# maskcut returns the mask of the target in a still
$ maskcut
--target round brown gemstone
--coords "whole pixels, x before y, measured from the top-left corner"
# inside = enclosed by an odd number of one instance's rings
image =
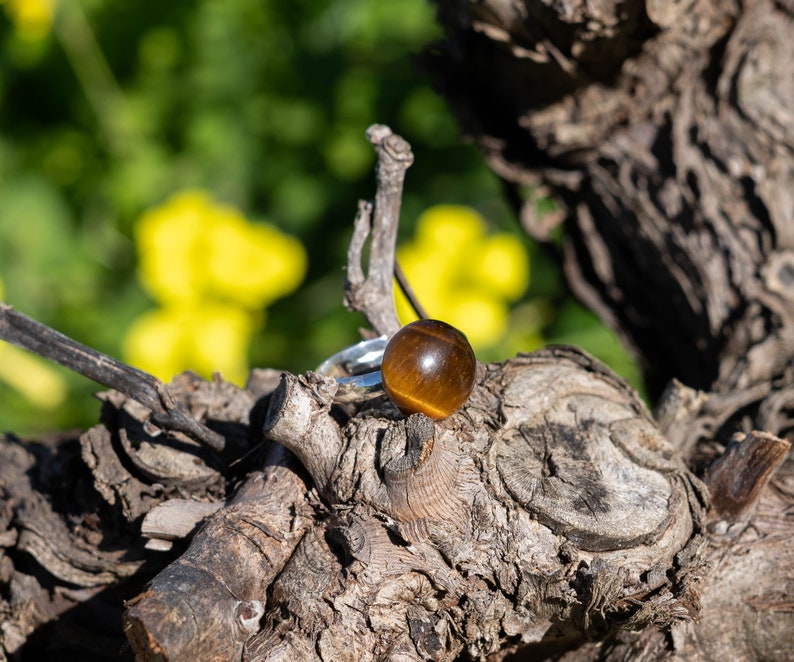
[[[475,376],[476,362],[473,350],[464,334],[448,324],[437,320],[424,319],[408,324],[402,328],[391,338],[384,352],[381,369],[384,389],[396,406],[405,414],[422,413],[433,419],[439,420],[447,417],[459,409],[467,400],[473,388]]]

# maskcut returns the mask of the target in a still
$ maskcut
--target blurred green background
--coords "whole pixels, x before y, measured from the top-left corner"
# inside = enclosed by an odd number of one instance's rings
[[[253,334],[244,346],[249,364],[298,371],[314,368],[325,356],[357,340],[362,318],[342,307],[343,264],[358,199],[374,195],[373,152],[363,135],[370,123],[386,123],[411,142],[416,159],[407,176],[400,239],[410,246],[418,217],[435,205],[469,206],[485,223],[488,236],[508,236],[526,252],[530,271],[529,287],[497,304],[510,307],[499,336],[477,349],[481,359],[500,359],[553,341],[579,344],[637,383],[637,372],[612,335],[590,314],[568,297],[553,262],[525,238],[502,198],[499,180],[485,167],[475,149],[461,141],[454,121],[415,66],[414,56],[440,34],[426,0],[318,0],[286,3],[269,0],[1,0],[0,5],[0,274],[4,300],[23,312],[103,352],[122,358],[130,328],[159,305],[157,292],[141,283],[136,228],[147,212],[164,209],[182,191],[202,191],[214,205],[233,210],[253,225],[264,221],[304,245],[306,270],[300,286],[289,295],[245,310]],[[99,385],[42,362],[30,362],[0,347],[0,430],[25,434],[92,425],[100,406],[92,396]],[[421,300],[424,283],[413,282]]]

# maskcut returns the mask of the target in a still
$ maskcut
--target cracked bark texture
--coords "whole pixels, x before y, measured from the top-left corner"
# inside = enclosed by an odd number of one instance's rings
[[[166,390],[171,401],[224,443],[203,445],[120,392],[105,393],[101,423],[81,436],[25,443],[10,435],[0,440],[0,636],[4,653],[22,660],[136,658],[140,660],[675,660],[789,660],[794,658],[794,559],[791,545],[794,468],[789,453],[794,415],[794,228],[792,136],[792,6],[790,2],[541,2],[456,0],[436,3],[446,36],[422,58],[462,125],[503,180],[527,231],[543,241],[562,223],[560,259],[573,291],[622,334],[643,364],[655,405],[652,415],[634,392],[601,364],[573,348],[551,348],[480,368],[473,396],[459,412],[440,422],[401,416],[387,400],[334,404],[335,382],[327,377],[255,371],[246,389],[182,374]],[[346,301],[382,333],[394,332],[389,286],[400,182],[380,160],[393,151],[409,166],[407,146],[382,126],[367,135],[380,156],[377,202],[359,205]],[[561,203],[557,215],[536,216],[533,200],[548,191]],[[371,260],[366,278],[359,263],[369,232],[380,259]]]
[[[784,64],[794,55],[794,5],[783,1],[720,2],[692,0],[677,2],[553,2],[437,0],[437,8],[446,37],[425,52],[424,63],[466,133],[480,147],[490,167],[500,175],[528,233],[545,242],[562,225],[561,263],[572,291],[621,335],[642,364],[661,428],[689,465],[699,472],[756,429],[791,438],[794,401],[794,71]],[[625,634],[565,659],[626,659],[791,659],[794,645],[781,631],[792,626],[790,602],[794,564],[784,541],[792,532],[789,510],[794,479],[786,445],[771,489],[741,503],[741,517],[731,516],[733,495],[746,494],[742,470],[729,490],[724,475],[713,474],[723,524],[709,526],[732,541],[713,540],[706,555],[717,567],[704,588],[701,624],[672,629],[670,636],[648,631],[633,639]],[[550,193],[559,204],[559,212],[541,217],[535,211],[536,198]]]
[[[439,14],[449,37],[427,53],[426,64],[467,132],[480,144],[491,167],[514,186],[548,186],[565,210],[565,268],[574,291],[621,333],[642,360],[651,383],[657,390],[674,377],[695,389],[745,390],[759,383],[770,384],[791,369],[794,247],[794,73],[782,64],[793,57],[791,4],[782,2],[529,2],[496,0],[483,2],[439,2]],[[549,230],[533,214],[531,197],[522,207],[526,227],[538,237]]]
[[[517,357],[508,363],[482,366],[474,394],[458,414],[436,423],[420,414],[405,418],[385,403],[340,421],[332,409],[335,383],[322,376],[285,376],[272,401],[264,433],[290,449],[307,469],[327,508],[275,583],[261,633],[252,637],[243,659],[357,659],[452,660],[460,656],[477,659],[529,644],[539,651],[573,646],[618,627],[640,629],[651,624],[666,627],[696,614],[706,489],[685,467],[632,389],[595,360],[571,348],[556,348]]]

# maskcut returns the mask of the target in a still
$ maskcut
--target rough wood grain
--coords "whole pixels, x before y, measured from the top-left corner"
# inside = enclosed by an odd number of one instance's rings
[[[454,660],[460,653],[475,658],[495,654],[513,644],[573,643],[618,627],[668,626],[697,614],[693,580],[700,556],[705,487],[685,469],[633,391],[596,361],[572,349],[558,347],[483,368],[469,404],[447,420],[433,423],[421,416],[404,419],[388,402],[339,424],[332,414],[334,382],[323,377],[296,378],[287,374],[272,401],[264,431],[300,457],[330,509],[313,534],[307,535],[274,586],[262,630],[252,638],[247,659]]]
[[[176,378],[168,388],[198,422],[223,432],[225,455],[218,455],[207,446],[174,431],[159,429],[149,424],[148,411],[117,391],[101,394],[103,422],[85,433],[25,442],[7,434],[0,439],[0,651],[21,660],[105,660],[132,657],[121,627],[124,602],[140,594],[145,583],[185,550],[178,538],[167,553],[146,550],[141,532],[141,518],[160,502],[175,497],[188,498],[208,509],[219,509],[226,495],[252,467],[256,455],[245,457],[254,442],[261,447],[261,434],[249,439],[249,421],[258,416],[276,382],[271,371],[254,371],[248,391],[218,380],[207,382],[187,373]]]
[[[789,4],[766,0],[744,3],[703,0],[674,3],[438,0],[439,16],[448,36],[427,53],[425,63],[464,129],[480,146],[491,167],[515,188],[545,185],[566,212],[562,261],[573,290],[624,337],[644,366],[653,393],[658,393],[673,376],[691,388],[725,393],[746,391],[764,383],[769,391],[755,399],[761,408],[775,379],[784,378],[785,406],[790,412],[794,301],[791,275],[794,240],[794,121],[794,73],[782,64],[792,59],[794,21]],[[791,416],[778,410],[763,427],[776,434]],[[531,208],[535,200],[530,196],[522,206]]]
[[[424,64],[466,132],[480,147],[491,168],[502,177],[527,231],[547,242],[557,222],[562,225],[561,263],[572,290],[621,335],[643,366],[661,429],[689,466],[699,474],[709,470],[715,493],[714,521],[701,557],[716,569],[703,583],[701,623],[675,626],[671,635],[651,629],[566,651],[565,660],[791,659],[794,655],[789,604],[794,563],[780,542],[794,534],[787,503],[772,498],[764,483],[786,455],[788,442],[777,438],[736,451],[733,436],[764,442],[765,433],[794,439],[794,304],[793,291],[794,165],[794,72],[783,63],[792,59],[794,10],[790,2],[760,0],[745,3],[712,1],[595,3],[510,0],[437,0],[445,37],[425,53]],[[538,191],[553,193],[560,210],[546,219],[533,211]],[[772,485],[787,485],[792,471],[788,459],[775,472]],[[759,510],[772,499],[779,510]]]
[[[426,53],[425,64],[492,168],[504,178],[526,228],[541,240],[563,222],[560,261],[575,292],[623,335],[642,363],[656,407],[655,420],[632,390],[597,362],[572,349],[554,348],[480,368],[474,395],[460,412],[440,423],[402,417],[387,401],[334,405],[334,381],[317,375],[254,374],[246,391],[185,375],[172,386],[187,427],[149,416],[128,392],[104,395],[102,423],[82,437],[53,449],[3,438],[0,467],[0,633],[4,650],[26,660],[78,651],[77,660],[120,648],[120,601],[129,598],[123,626],[138,659],[351,660],[485,659],[632,660],[792,660],[792,461],[784,450],[794,426],[794,201],[793,76],[792,4],[782,1],[580,2],[576,0],[438,0],[446,37]],[[382,333],[397,328],[390,302],[394,235],[405,158],[395,166],[395,177],[379,177],[375,206],[360,206],[347,294],[364,281],[372,282],[375,295],[347,298]],[[183,555],[144,550],[138,527],[145,512],[172,497],[225,504],[202,525]],[[531,213],[538,190],[552,191],[562,210],[550,220]],[[380,127],[379,157],[409,155],[408,145]],[[373,256],[365,280],[359,259],[369,231]],[[85,636],[78,645],[59,635],[61,625]],[[223,438],[223,444],[198,444],[204,429]],[[71,470],[78,479],[71,488],[57,477]],[[711,510],[700,475],[715,490]],[[728,444],[740,435],[753,443],[737,449]]]
[[[250,477],[227,506],[206,522],[183,555],[151,581],[146,591],[129,603],[124,619],[124,630],[139,660],[225,660],[240,659],[247,640],[258,631],[270,584],[289,558],[312,519],[305,485],[282,448],[276,447],[271,452],[268,469]]]

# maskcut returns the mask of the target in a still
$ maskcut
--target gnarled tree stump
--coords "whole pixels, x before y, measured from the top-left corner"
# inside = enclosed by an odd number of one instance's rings
[[[573,291],[622,334],[642,363],[656,407],[652,415],[629,387],[600,364],[573,348],[551,348],[480,368],[474,393],[462,410],[442,421],[403,416],[385,399],[350,405],[334,403],[335,380],[312,373],[296,376],[256,370],[246,390],[185,375],[166,387],[114,364],[113,392],[105,395],[102,422],[79,439],[30,445],[8,436],[0,444],[0,635],[4,650],[26,660],[46,653],[83,659],[105,657],[121,648],[121,599],[128,599],[122,625],[131,645],[122,652],[142,660],[341,660],[419,659],[698,660],[787,660],[794,659],[791,521],[794,469],[789,454],[794,408],[794,163],[791,2],[763,0],[745,4],[702,1],[613,3],[438,0],[439,16],[447,37],[425,53],[424,64],[493,169],[503,177],[527,231],[542,242],[562,222],[560,259]],[[364,313],[377,335],[396,332],[390,289],[402,178],[413,157],[406,142],[378,125],[367,133],[379,157],[377,199],[360,204],[348,264],[347,304]],[[14,328],[40,332],[0,305],[0,331],[11,340]],[[561,205],[557,215],[537,217],[533,201],[539,191],[553,194]],[[371,234],[369,272],[361,267],[363,247]],[[61,635],[63,627],[84,635],[76,640]],[[47,342],[25,345],[46,353]]]

